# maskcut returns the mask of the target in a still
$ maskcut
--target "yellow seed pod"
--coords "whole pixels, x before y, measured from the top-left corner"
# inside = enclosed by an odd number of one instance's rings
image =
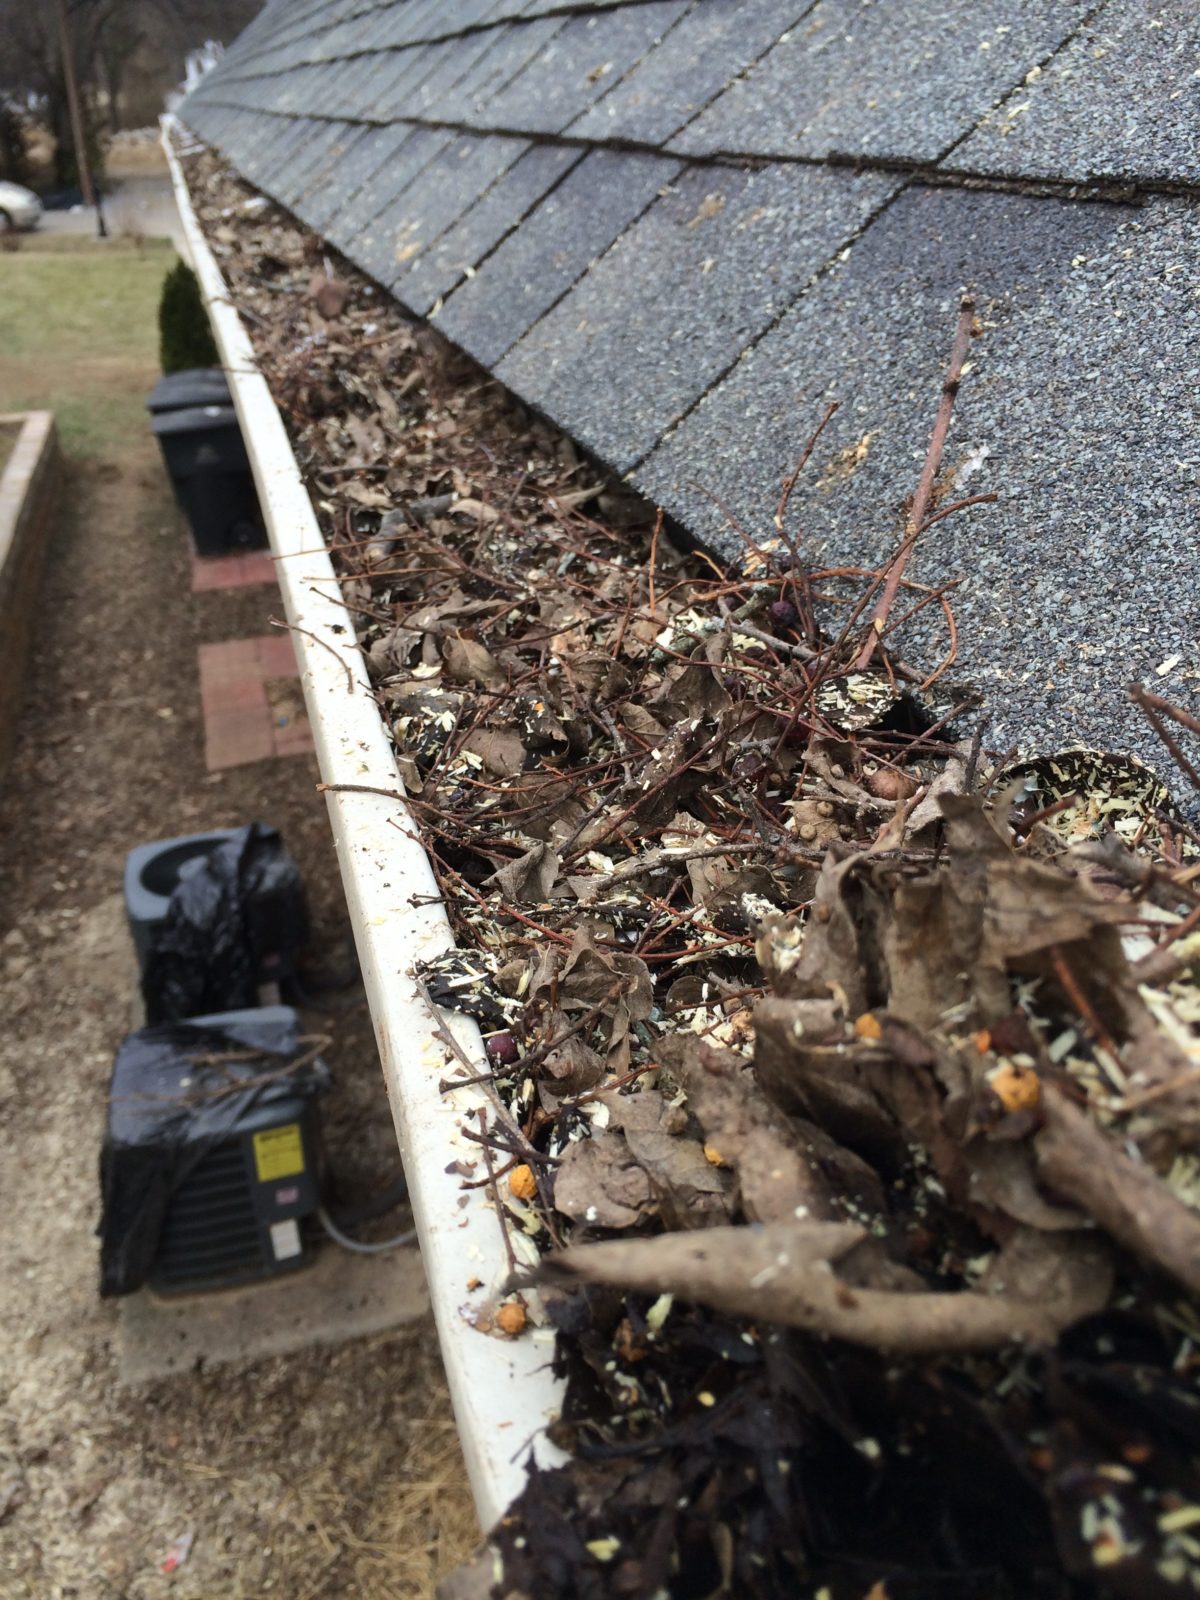
[[[1007,1113],[1035,1109],[1041,1101],[1041,1085],[1037,1073],[1008,1061],[1004,1061],[987,1074],[987,1083]]]
[[[495,1325],[506,1336],[514,1338],[518,1336],[524,1331],[527,1319],[524,1307],[518,1300],[502,1304],[497,1310],[495,1317]]]
[[[537,1183],[531,1167],[526,1164],[520,1164],[513,1169],[508,1178],[509,1190],[515,1198],[525,1201],[533,1199],[537,1194]]]
[[[707,1161],[711,1164],[717,1167],[724,1167],[726,1163],[720,1152],[713,1145],[706,1143],[703,1147],[703,1153]]]

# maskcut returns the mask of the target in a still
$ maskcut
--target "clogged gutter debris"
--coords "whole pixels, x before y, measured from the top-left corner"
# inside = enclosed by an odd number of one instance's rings
[[[661,527],[343,263],[201,153],[186,160],[197,207],[288,425],[359,627],[365,660],[461,949],[419,973],[432,1003],[474,1015],[486,1036],[496,1111],[466,1130],[479,1153],[460,1173],[495,1199],[511,1276],[502,1300],[464,1303],[481,1337],[516,1338],[549,1321],[567,1396],[553,1435],[574,1457],[564,1469],[537,1470],[455,1595],[808,1597],[821,1600],[1196,1595],[1200,1589],[1200,898],[1195,835],[1145,767],[1084,752],[1006,763],[955,732],[970,697],[946,692],[954,635],[948,599],[905,578],[907,554],[941,514],[932,446],[898,557],[886,574],[809,571],[787,521],[788,485],[732,571],[672,549]],[[895,616],[931,605],[947,616],[947,661],[923,673],[895,657]],[[937,418],[943,434],[972,322],[964,310]],[[1155,699],[1176,760],[1195,719]],[[443,1090],[452,1095],[468,1070],[448,1055]]]

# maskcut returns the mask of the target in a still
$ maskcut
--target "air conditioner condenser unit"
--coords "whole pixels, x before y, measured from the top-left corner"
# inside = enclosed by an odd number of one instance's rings
[[[327,1066],[299,1038],[297,1013],[283,1006],[224,1013],[140,1029],[123,1040],[114,1065],[102,1159],[101,1293],[126,1294],[145,1286],[164,1294],[210,1290],[263,1279],[304,1266],[312,1257],[306,1226],[320,1204],[318,1100],[331,1081]]]

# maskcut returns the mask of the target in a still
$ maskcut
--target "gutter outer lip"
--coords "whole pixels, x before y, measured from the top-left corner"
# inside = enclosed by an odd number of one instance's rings
[[[459,1434],[480,1524],[489,1531],[525,1486],[524,1460],[531,1446],[541,1467],[555,1466],[567,1458],[541,1434],[560,1409],[562,1385],[549,1374],[553,1335],[537,1328],[513,1342],[478,1333],[462,1316],[473,1300],[467,1281],[481,1279],[478,1302],[497,1292],[508,1272],[498,1218],[482,1189],[461,1191],[459,1173],[445,1170],[459,1160],[479,1165],[480,1149],[460,1136],[465,1117],[491,1103],[473,1087],[442,1096],[437,1087],[448,1063],[435,1023],[452,1034],[477,1072],[489,1069],[476,1023],[458,1013],[431,1010],[409,972],[414,961],[451,949],[455,943],[432,870],[407,806],[381,795],[327,791],[325,798],[403,1163]],[[196,217],[170,134],[187,132],[173,115],[162,118],[162,138],[187,246],[227,376],[264,514],[323,781],[331,785],[358,784],[404,793],[391,744],[365,678],[363,657],[285,428],[245,330]]]

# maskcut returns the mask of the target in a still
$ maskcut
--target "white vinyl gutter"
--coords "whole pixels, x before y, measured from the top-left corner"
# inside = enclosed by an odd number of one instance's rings
[[[479,1145],[463,1139],[462,1127],[490,1102],[474,1087],[443,1095],[438,1084],[462,1068],[448,1052],[443,1033],[450,1032],[475,1073],[488,1070],[477,1025],[457,1013],[434,1011],[409,973],[414,961],[451,949],[454,941],[432,870],[407,806],[393,797],[361,792],[325,793],[350,916],[404,1166],[464,1456],[482,1529],[489,1530],[525,1484],[524,1459],[532,1442],[543,1466],[565,1459],[540,1433],[558,1411],[562,1391],[548,1371],[553,1346],[545,1330],[511,1341],[476,1331],[463,1314],[495,1295],[509,1271],[500,1222],[486,1187],[464,1190],[455,1163],[470,1162],[472,1179],[487,1177]],[[265,518],[323,780],[329,786],[363,786],[403,794],[391,743],[369,688],[355,633],[279,411],[257,365],[253,347],[198,223],[169,135],[188,137],[173,118],[163,119],[163,141],[185,236],[231,390]]]

